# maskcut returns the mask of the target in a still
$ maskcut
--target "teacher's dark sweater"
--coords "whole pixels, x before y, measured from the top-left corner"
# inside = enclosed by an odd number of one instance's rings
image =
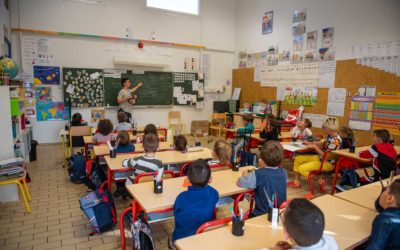
[[[215,189],[208,185],[204,187],[195,187],[189,186],[187,191],[180,193],[176,199],[174,206],[175,228],[172,237],[173,241],[189,236],[194,235],[199,227],[206,222],[214,219],[214,210],[217,202],[219,198],[219,194]]]

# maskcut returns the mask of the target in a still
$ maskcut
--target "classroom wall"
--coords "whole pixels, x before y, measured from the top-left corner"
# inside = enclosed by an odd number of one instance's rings
[[[260,0],[256,1],[238,0],[237,5],[236,36],[236,51],[247,51],[247,53],[266,51],[268,47],[278,45],[280,49],[291,49],[293,44],[292,27],[292,15],[294,10],[307,8],[306,32],[318,30],[318,46],[321,46],[321,29],[327,27],[334,26],[334,45],[336,49],[336,59],[348,59],[348,48],[355,43],[366,44],[367,42],[396,40],[400,39],[400,34],[398,25],[400,22],[400,1],[396,0],[301,0],[294,1],[292,0]],[[273,28],[273,32],[266,35],[261,35],[261,20],[263,13],[269,11],[274,11]]]
[[[202,53],[211,54],[211,66],[210,79],[206,87],[213,87],[226,86],[228,90],[223,94],[208,94],[205,109],[197,110],[193,107],[147,108],[139,108],[135,110],[134,115],[140,126],[150,122],[163,126],[167,126],[167,113],[171,110],[180,110],[189,132],[191,120],[209,120],[212,109],[212,100],[217,99],[225,100],[231,93],[230,89],[231,71],[233,67],[235,42],[235,20],[236,10],[235,1],[227,0],[220,0],[216,3],[212,0],[202,0],[201,17],[195,17],[161,12],[145,8],[145,0],[104,0],[104,5],[95,5],[59,0],[15,0],[13,4],[13,27],[117,36],[125,36],[125,28],[131,28],[135,38],[150,39],[150,32],[155,30],[157,40],[184,43],[204,45],[212,50],[201,51],[194,49],[170,48],[171,56],[162,56],[157,53],[159,47],[145,45],[144,49],[140,50],[134,45],[131,50],[125,50],[126,43],[112,43],[105,41],[64,37],[50,37],[51,48],[55,58],[55,65],[66,67],[119,68],[129,68],[135,71],[152,70],[161,70],[156,68],[146,68],[114,66],[112,61],[114,56],[120,56],[161,62],[169,64],[165,71],[183,71],[184,57],[193,57],[200,59]],[[34,127],[34,136],[40,143],[59,142],[58,131],[66,125],[63,121],[43,122],[33,121]],[[20,36],[26,35],[15,33],[13,42],[15,53],[20,55]],[[62,101],[62,90],[58,87],[53,87],[54,101]],[[116,109],[106,109],[106,116],[116,122]],[[89,120],[90,109],[72,109],[83,114],[85,120]],[[111,43],[119,51],[105,51]]]

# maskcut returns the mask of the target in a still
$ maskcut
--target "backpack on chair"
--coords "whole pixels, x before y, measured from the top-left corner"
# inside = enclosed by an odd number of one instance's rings
[[[155,250],[155,245],[152,237],[150,228],[148,224],[145,220],[145,215],[142,211],[141,213],[139,213],[136,221],[132,222],[131,226],[132,238],[133,242],[132,243],[132,249],[135,250]]]
[[[113,199],[109,191],[102,188],[100,188],[86,195],[79,200],[80,206],[83,211],[90,222],[94,230],[90,235],[97,233],[102,233],[108,230],[112,229],[117,222],[117,218],[116,211]]]
[[[85,171],[87,176],[83,182],[89,189],[94,190],[100,188],[101,184],[108,179],[107,178],[105,171],[102,167],[100,163],[98,158],[93,159],[95,160],[90,160],[86,162],[86,166]]]

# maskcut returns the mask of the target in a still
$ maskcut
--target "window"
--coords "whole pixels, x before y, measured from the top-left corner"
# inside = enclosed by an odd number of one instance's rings
[[[170,11],[178,12],[182,13],[195,15],[199,15],[200,4],[200,0],[147,0],[147,7],[160,9]]]

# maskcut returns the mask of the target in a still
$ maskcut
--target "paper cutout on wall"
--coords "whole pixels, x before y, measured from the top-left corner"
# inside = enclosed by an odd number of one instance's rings
[[[48,102],[52,101],[52,91],[51,87],[37,86],[35,89],[35,93],[37,103],[38,102]]]

